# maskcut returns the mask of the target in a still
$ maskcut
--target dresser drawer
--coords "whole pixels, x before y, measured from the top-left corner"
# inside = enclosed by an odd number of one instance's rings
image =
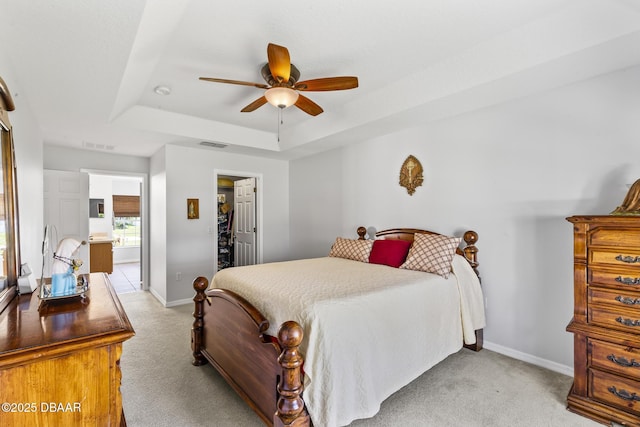
[[[592,324],[597,324],[605,327],[609,327],[635,334],[640,334],[640,310],[627,309],[625,308],[617,309],[612,307],[592,306],[590,305],[588,309],[588,322]]]
[[[613,344],[606,342],[593,339],[589,339],[589,363],[591,367],[602,368],[622,374],[640,380],[640,349]]]
[[[588,287],[588,301],[589,305],[596,304],[606,304],[617,308],[620,307],[625,307],[634,310],[638,310],[638,316],[640,317],[640,292],[635,292],[616,290],[609,290],[592,287]]]
[[[640,228],[634,227],[619,227],[613,228],[595,227],[589,234],[588,240],[590,246],[601,246],[624,247],[636,247],[640,248]]]
[[[614,266],[622,266],[626,268],[639,269],[640,271],[640,250],[631,250],[627,249],[615,250],[608,250],[592,249],[590,248],[588,252],[588,260],[589,264],[604,264]]]
[[[605,269],[589,268],[588,273],[587,281],[589,285],[613,286],[618,287],[623,287],[632,290],[636,289],[640,293],[640,271],[632,268],[604,270]]]
[[[640,414],[640,382],[611,374],[595,369],[589,369],[589,396],[594,399],[602,402],[622,409],[627,412]]]

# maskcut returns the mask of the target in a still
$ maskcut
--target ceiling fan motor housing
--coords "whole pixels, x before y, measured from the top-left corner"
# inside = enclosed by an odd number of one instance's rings
[[[272,76],[268,62],[261,69],[261,74],[266,83],[270,86],[277,86],[282,85]],[[284,86],[292,86],[298,81],[300,76],[300,72],[294,64],[290,64],[291,69],[290,72],[290,77],[288,83]]]

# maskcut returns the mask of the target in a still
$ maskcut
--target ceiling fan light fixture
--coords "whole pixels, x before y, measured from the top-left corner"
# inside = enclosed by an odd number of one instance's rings
[[[266,99],[270,104],[279,108],[283,109],[295,104],[299,96],[298,92],[290,88],[286,87],[273,87],[266,90],[265,95]]]

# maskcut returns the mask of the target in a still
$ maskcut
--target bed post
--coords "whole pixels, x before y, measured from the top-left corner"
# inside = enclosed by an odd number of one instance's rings
[[[194,359],[192,365],[199,366],[206,364],[207,362],[206,358],[201,353],[204,321],[204,304],[206,300],[205,292],[208,287],[208,280],[203,277],[197,277],[193,282],[193,286],[196,292],[194,297],[195,307],[193,315],[194,320],[191,332],[191,346]]]
[[[466,245],[463,249],[464,254],[480,281],[481,281],[478,269],[479,264],[477,260],[477,255],[478,249],[475,245],[478,239],[478,234],[474,231],[470,230],[464,233],[463,238],[466,244]],[[464,345],[464,347],[475,351],[480,351],[483,347],[483,330],[481,329],[475,330],[476,340],[475,344]]]
[[[466,244],[466,245],[463,249],[464,254],[479,279],[480,277],[477,267],[480,265],[477,261],[477,254],[478,250],[475,244],[478,239],[478,234],[474,231],[469,230],[464,233],[463,238]]]
[[[281,325],[278,334],[278,338],[282,351],[281,355],[277,358],[282,370],[281,378],[277,388],[279,395],[274,416],[273,427],[309,427],[311,423],[302,398],[303,387],[301,367],[303,363],[303,359],[299,352],[298,348],[302,341],[303,337],[303,329],[299,324],[293,321],[287,321]]]
[[[366,237],[367,229],[363,226],[361,226],[357,228],[357,233],[359,237],[358,240],[365,240],[365,235]]]

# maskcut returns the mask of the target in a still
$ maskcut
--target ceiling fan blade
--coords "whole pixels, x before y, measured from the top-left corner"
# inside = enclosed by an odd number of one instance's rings
[[[316,116],[323,112],[323,109],[319,105],[312,101],[308,98],[300,94],[295,104],[296,108],[297,107],[308,114],[313,115],[311,116]]]
[[[272,76],[281,83],[285,83],[289,81],[291,69],[290,56],[287,48],[270,43],[269,42],[267,50],[269,68]]]
[[[262,96],[245,107],[240,111],[243,112],[251,112],[255,110],[268,102],[265,96]]]
[[[357,77],[347,76],[343,76],[341,77],[334,77],[314,79],[298,82],[294,85],[294,89],[304,91],[330,91],[352,89],[358,87],[358,81]]]
[[[205,77],[201,77],[198,79],[205,81],[221,83],[234,84],[239,85],[250,86],[263,89],[267,89],[270,87],[269,86],[265,84],[249,82],[233,80],[225,79],[213,78]]]

